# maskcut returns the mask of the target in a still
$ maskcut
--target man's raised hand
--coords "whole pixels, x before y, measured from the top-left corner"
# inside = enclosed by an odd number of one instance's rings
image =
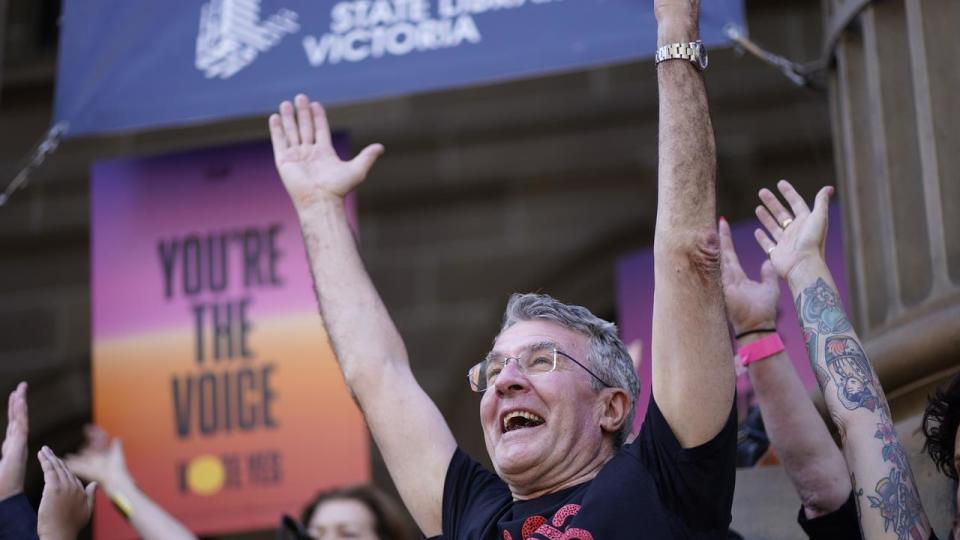
[[[299,93],[292,104],[289,100],[281,103],[278,114],[272,114],[268,120],[276,166],[286,189],[298,211],[306,210],[314,203],[332,199],[341,199],[363,181],[374,162],[384,149],[379,143],[367,147],[351,161],[342,161],[337,155],[333,147],[325,111],[319,103],[309,101],[305,95]]]
[[[777,308],[780,292],[776,274],[770,261],[765,261],[761,267],[761,281],[755,281],[749,278],[741,267],[735,248],[729,225],[722,217],[719,223],[719,232],[722,262],[721,266],[722,270],[721,274],[728,318],[736,334],[762,328],[772,328],[776,327]]]
[[[27,458],[28,422],[28,413],[26,397],[27,387],[26,382],[21,382],[8,398],[8,420],[5,438],[2,444],[0,462],[0,501],[22,492]]]
[[[79,532],[89,520],[92,513],[96,483],[92,481],[85,489],[81,482],[54,453],[50,448],[44,446],[38,454],[44,476],[44,487],[37,517],[37,534],[41,540],[74,540]]]
[[[774,193],[765,188],[758,193],[762,203],[756,209],[756,215],[767,232],[759,228],[755,230],[755,237],[760,245],[768,254],[776,272],[781,278],[788,279],[792,272],[809,261],[823,261],[828,220],[828,206],[830,197],[833,193],[833,187],[827,186],[821,189],[816,196],[813,211],[788,181],[782,180],[776,185],[789,206],[784,206]]]
[[[655,0],[654,5],[654,13],[658,21],[662,21],[671,16],[682,16],[695,22],[698,21],[700,0]]]

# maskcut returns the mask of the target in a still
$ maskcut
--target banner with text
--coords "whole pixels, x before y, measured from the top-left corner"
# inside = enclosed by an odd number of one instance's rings
[[[372,99],[652,57],[657,40],[652,0],[214,0],[182,2],[155,0],[65,0],[63,4],[54,121],[66,123],[68,136],[151,128],[264,113],[300,91],[326,103]],[[702,37],[708,46],[728,43],[724,28],[730,24],[745,32],[744,0],[711,0],[702,2]]]
[[[652,248],[623,256],[617,263],[618,324],[622,338],[626,344],[639,340],[643,343],[642,351],[645,356],[639,371],[641,390],[634,426],[639,426],[644,417],[651,393],[651,369],[650,360],[654,282],[654,264]],[[809,365],[803,334],[800,328],[792,295],[782,279],[777,328],[789,355],[805,387],[810,390],[816,387],[816,379]],[[742,267],[750,279],[759,280],[760,267],[767,256],[756,242],[753,232],[759,225],[756,220],[747,220],[735,224],[731,222],[731,230],[736,250]],[[839,293],[845,304],[849,306],[848,292],[845,279],[846,271],[844,257],[840,205],[833,202],[830,211],[826,251],[827,263],[836,279]],[[738,391],[741,398],[751,392],[748,376],[744,375],[738,378]]]
[[[321,488],[369,481],[368,442],[363,420],[344,384],[320,320],[297,219],[274,168],[270,148],[260,143],[160,157],[102,162],[93,166],[91,190],[94,421],[123,440],[129,468],[141,489],[195,532],[208,533],[273,527],[283,512],[298,515],[301,506]],[[132,530],[102,496],[98,498],[95,529],[97,539],[134,537]]]

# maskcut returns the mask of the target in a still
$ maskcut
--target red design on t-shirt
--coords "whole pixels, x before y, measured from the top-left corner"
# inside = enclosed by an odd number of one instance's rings
[[[536,515],[530,516],[525,520],[521,530],[522,540],[539,540],[543,538],[550,540],[594,540],[592,533],[583,529],[573,528],[563,530],[564,525],[571,518],[577,515],[581,507],[577,504],[568,504],[561,507],[554,515],[548,524],[544,516]],[[503,540],[512,540],[512,536],[507,530],[503,530]]]
[[[556,527],[562,527],[569,517],[570,519],[579,512],[580,505],[576,504],[567,504],[559,509],[554,515],[550,522]]]
[[[538,515],[534,515],[527,518],[524,523],[521,530],[521,537],[525,539],[529,538],[535,531],[547,521],[545,517]]]

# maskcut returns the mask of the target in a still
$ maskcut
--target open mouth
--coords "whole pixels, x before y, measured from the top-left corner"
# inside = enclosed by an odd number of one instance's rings
[[[513,411],[503,415],[502,424],[503,433],[511,432],[516,430],[534,427],[544,424],[545,420],[541,417],[533,413],[526,411]]]

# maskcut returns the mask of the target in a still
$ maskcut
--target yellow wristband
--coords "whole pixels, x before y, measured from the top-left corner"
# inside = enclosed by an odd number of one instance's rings
[[[111,501],[118,510],[129,520],[133,515],[132,505],[123,493],[117,492],[110,497]]]

